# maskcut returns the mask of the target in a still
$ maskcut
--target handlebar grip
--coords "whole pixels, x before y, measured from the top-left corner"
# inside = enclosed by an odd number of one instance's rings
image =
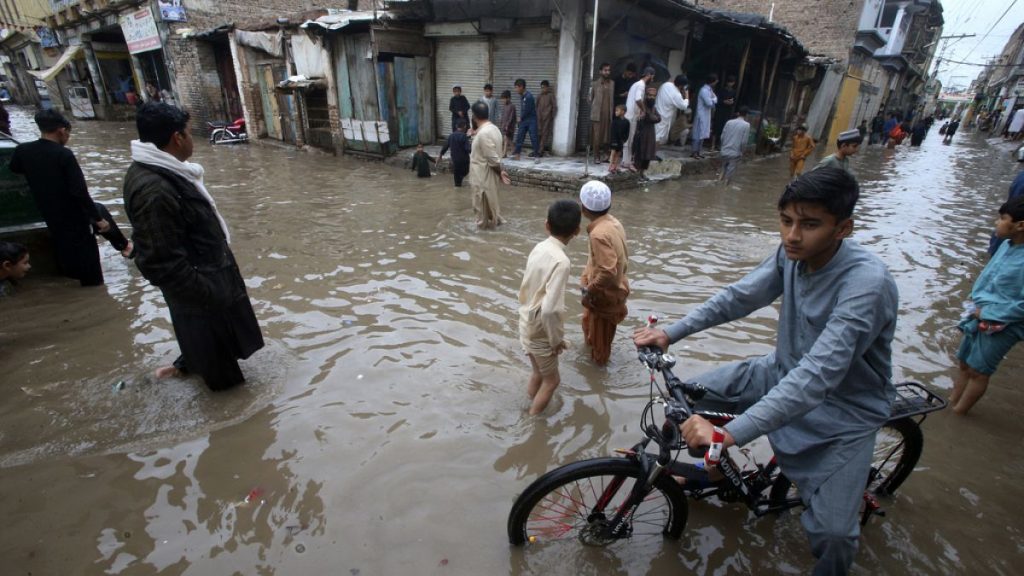
[[[703,458],[707,451],[709,447],[707,446],[688,446],[687,453],[688,451],[688,455],[694,458]]]

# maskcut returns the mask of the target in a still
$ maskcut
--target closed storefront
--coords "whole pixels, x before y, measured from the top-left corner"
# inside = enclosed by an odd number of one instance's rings
[[[519,78],[525,79],[527,89],[535,95],[540,94],[540,81],[549,80],[553,91],[557,92],[558,50],[558,33],[548,25],[523,27],[511,34],[493,36],[494,71],[493,80],[495,94],[500,95],[503,90],[510,90],[513,95],[512,100],[517,109],[517,119],[521,114],[521,100],[514,92],[514,81]]]
[[[438,136],[447,137],[451,131],[451,115],[449,108],[453,85],[461,85],[463,94],[472,105],[483,93],[483,86],[490,81],[490,44],[486,36],[475,36],[471,37],[437,37],[435,62],[437,79],[436,84],[436,123]],[[499,89],[495,86],[496,93],[500,93]]]

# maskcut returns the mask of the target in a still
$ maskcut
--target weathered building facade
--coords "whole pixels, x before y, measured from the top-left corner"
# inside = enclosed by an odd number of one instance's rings
[[[758,0],[711,0],[706,6],[719,6],[765,14],[794,34],[812,54],[830,61],[825,79],[807,119],[812,135],[834,141],[839,132],[856,127],[864,120],[870,121],[879,111],[895,112],[905,117],[921,110],[927,74],[943,24],[940,0],[822,0],[811,3],[800,0],[779,0],[769,3]],[[830,126],[826,134],[822,128]]]

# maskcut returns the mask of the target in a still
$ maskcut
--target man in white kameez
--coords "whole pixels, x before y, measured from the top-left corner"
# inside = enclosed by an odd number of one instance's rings
[[[630,127],[629,136],[623,148],[622,166],[629,168],[631,171],[635,171],[632,160],[632,148],[640,114],[644,112],[644,100],[646,87],[647,83],[652,81],[656,71],[650,67],[646,67],[643,71],[642,77],[632,85],[627,95],[626,110],[625,118],[630,122]]]
[[[719,78],[714,74],[710,74],[705,85],[701,89],[699,93],[695,117],[691,130],[692,158],[703,158],[701,153],[703,139],[711,138],[711,128],[712,114],[717,103],[717,98],[714,92],[714,88],[717,84]]]
[[[472,144],[470,159],[470,180],[473,192],[473,206],[477,219],[477,226],[481,228],[494,228],[503,222],[499,211],[498,189],[500,183],[510,184],[510,178],[501,166],[503,147],[503,137],[500,129],[489,121],[489,108],[484,102],[477,102],[472,106],[471,111],[476,132]]]
[[[685,114],[689,112],[689,102],[682,92],[686,89],[687,79],[679,74],[672,83],[666,82],[662,84],[658,91],[656,99],[656,109],[662,120],[656,126],[656,140],[658,145],[664,145],[671,140],[670,136],[678,113]]]

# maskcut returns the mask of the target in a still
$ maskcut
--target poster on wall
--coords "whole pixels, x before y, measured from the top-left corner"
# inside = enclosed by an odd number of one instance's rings
[[[60,47],[59,41],[54,31],[46,27],[37,27],[35,30],[37,37],[39,38],[40,44],[43,48],[56,48]]]
[[[187,18],[185,8],[182,4],[182,0],[159,0],[158,3],[162,20],[168,22],[186,22]]]
[[[160,48],[161,44],[159,34],[157,30],[155,20],[150,9],[147,8],[121,16],[120,23],[130,54],[134,54]]]

